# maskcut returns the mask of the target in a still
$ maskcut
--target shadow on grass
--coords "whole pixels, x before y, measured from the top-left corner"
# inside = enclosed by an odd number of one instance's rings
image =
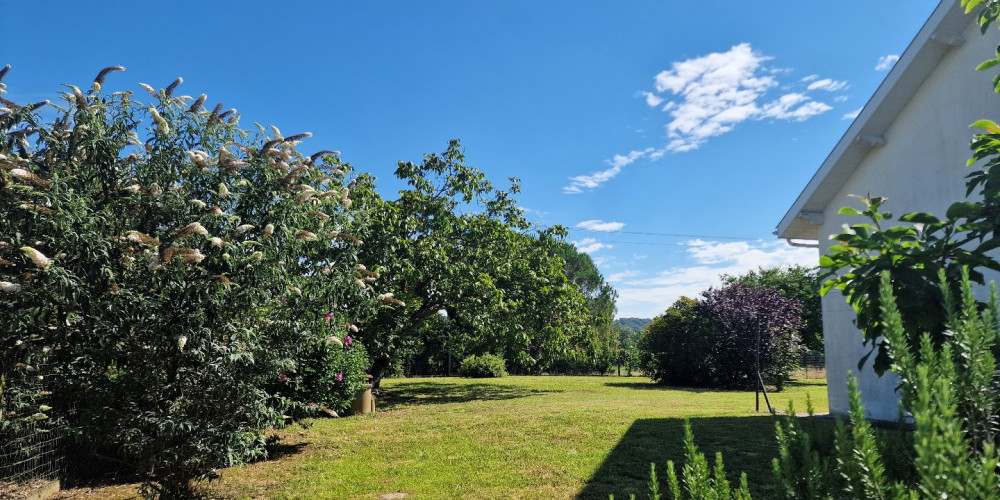
[[[641,390],[665,390],[691,392],[695,393],[710,392],[741,392],[754,391],[753,387],[747,388],[728,388],[694,387],[678,386],[659,384],[648,380],[613,382],[607,382],[603,385],[610,387]],[[814,387],[825,384],[825,379],[807,379],[805,380],[794,379],[784,382],[784,388],[809,387]],[[767,385],[768,392],[781,392],[775,390],[774,386]]]
[[[403,406],[432,404],[463,403],[473,401],[507,400],[551,393],[564,392],[557,390],[543,390],[484,383],[460,384],[450,384],[437,381],[426,383],[414,383],[395,386],[391,389],[383,389],[379,399],[379,410],[392,410]]]
[[[267,458],[260,460],[261,461],[272,461],[281,459],[285,457],[295,455],[303,451],[309,444],[305,442],[288,443],[280,441],[267,444]]]
[[[631,493],[638,498],[647,498],[650,464],[654,462],[661,485],[666,482],[666,461],[673,460],[679,476],[684,463],[683,437],[683,419],[669,418],[665,419],[640,419],[635,421],[577,496],[577,500],[607,500],[612,493],[617,498],[628,498]],[[749,417],[715,417],[690,419],[697,447],[709,458],[710,464],[714,464],[715,452],[722,452],[728,478],[734,484],[738,484],[740,473],[746,471],[753,498],[769,498],[773,497],[771,461],[779,453],[775,437],[776,416],[753,416]]]
[[[746,389],[708,388],[710,387],[694,387],[676,386],[659,384],[646,380],[647,381],[623,382],[607,382],[603,385],[610,387],[641,390],[680,391],[696,393],[711,392],[746,392]]]

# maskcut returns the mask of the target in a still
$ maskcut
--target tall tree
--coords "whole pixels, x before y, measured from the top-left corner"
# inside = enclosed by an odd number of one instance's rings
[[[530,227],[513,198],[519,191],[518,179],[512,179],[509,190],[496,190],[481,171],[467,165],[460,144],[456,139],[441,155],[426,154],[422,163],[400,162],[394,175],[408,184],[396,200],[384,200],[375,193],[371,176],[359,178],[353,196],[367,214],[368,225],[357,233],[363,241],[363,261],[383,263],[376,269],[369,269],[373,284],[394,291],[395,295],[381,296],[386,306],[363,325],[358,333],[373,359],[372,376],[376,386],[407,345],[433,316],[444,310],[455,328],[474,345],[497,349],[512,349],[514,345],[524,346],[522,364],[533,365],[541,352],[538,344],[557,345],[572,331],[581,298],[574,298],[562,274],[562,267],[545,249],[557,234],[530,236]]]
[[[802,322],[801,332],[802,342],[811,352],[824,353],[822,325],[822,314],[820,288],[821,282],[816,268],[794,265],[766,268],[762,267],[739,275],[722,275],[721,279],[725,285],[739,284],[753,288],[766,288],[777,290],[783,297],[795,300],[800,304],[800,315]]]

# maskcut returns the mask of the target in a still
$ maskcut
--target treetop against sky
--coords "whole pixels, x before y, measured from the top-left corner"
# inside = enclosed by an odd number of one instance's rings
[[[261,2],[173,2],[169,6],[128,4],[14,3],[5,7],[5,27],[0,32],[0,63],[13,66],[5,81],[12,101],[54,99],[60,83],[87,84],[102,67],[121,64],[129,71],[109,77],[106,89],[137,90],[140,81],[161,89],[180,75],[185,80],[176,93],[208,94],[208,101],[239,109],[246,127],[253,121],[275,125],[287,133],[313,132],[315,147],[339,150],[361,172],[373,173],[386,196],[402,187],[391,177],[398,160],[418,161],[423,153],[444,151],[449,139],[461,138],[469,161],[500,185],[509,176],[523,179],[521,203],[530,219],[544,226],[561,224],[571,228],[570,240],[589,253],[620,294],[618,316],[649,317],[663,312],[680,294],[692,296],[717,282],[719,273],[734,274],[763,265],[816,263],[815,250],[788,247],[770,232],[935,7],[937,2],[872,3],[859,0],[803,5],[784,2],[738,2],[721,6],[687,2],[511,1],[392,2],[326,3],[298,7]]]

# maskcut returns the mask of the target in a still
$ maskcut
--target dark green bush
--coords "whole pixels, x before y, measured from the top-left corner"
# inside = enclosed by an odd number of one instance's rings
[[[801,325],[798,302],[784,297],[775,289],[753,288],[737,283],[721,288],[703,292],[701,301],[681,297],[663,316],[655,318],[643,340],[652,378],[660,383],[700,386],[752,388],[757,384],[756,366],[759,346],[760,372],[764,382],[780,390],[794,368],[802,347],[797,334]]]
[[[485,354],[478,356],[474,355],[464,358],[459,369],[459,374],[464,377],[475,378],[497,378],[507,376],[507,372],[505,366],[505,361],[501,358],[492,354]]]
[[[710,321],[695,310],[696,300],[686,297],[680,297],[663,315],[655,317],[639,341],[639,348],[642,354],[644,366],[654,381],[667,384],[687,386],[705,386],[711,383],[712,364],[710,347],[714,342],[714,332],[710,327]]]

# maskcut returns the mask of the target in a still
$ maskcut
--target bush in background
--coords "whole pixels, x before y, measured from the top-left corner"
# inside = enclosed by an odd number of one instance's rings
[[[459,374],[464,377],[475,378],[498,378],[507,376],[507,372],[505,366],[505,361],[501,357],[491,354],[478,355],[469,356],[462,360],[459,370]]]
[[[698,301],[687,297],[680,297],[663,315],[655,317],[639,341],[639,347],[645,368],[654,381],[665,384],[688,386],[707,386],[712,384],[713,362],[711,357],[712,347],[716,342],[716,331],[712,327],[711,321],[697,310]]]
[[[758,343],[759,338],[760,370],[764,382],[780,390],[796,366],[802,347],[798,338],[800,323],[797,302],[784,297],[775,290],[734,284],[720,289],[711,289],[703,293],[701,301],[683,297],[673,304],[664,315],[655,318],[640,342],[647,369],[654,381],[676,385],[747,388],[755,386]]]

